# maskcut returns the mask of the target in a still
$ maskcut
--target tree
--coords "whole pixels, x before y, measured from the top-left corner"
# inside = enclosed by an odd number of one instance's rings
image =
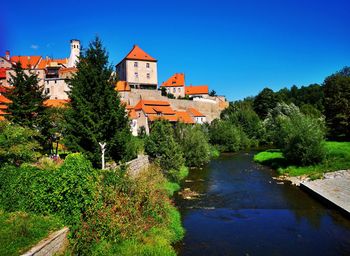
[[[15,75],[11,74],[10,83],[13,87],[13,88],[5,93],[5,96],[13,102],[8,105],[7,113],[9,113],[8,118],[11,121],[17,124],[33,128],[34,127],[38,128],[38,124],[42,118],[44,113],[45,107],[43,103],[48,97],[43,93],[44,87],[39,85],[38,76],[30,71],[26,72],[22,67],[20,62],[17,62],[14,69]]]
[[[212,97],[218,96],[217,95],[215,90],[211,90],[209,94],[209,96],[213,96]]]
[[[277,102],[277,98],[272,90],[268,88],[264,88],[256,97],[254,100],[253,104],[253,108],[254,110],[258,115],[261,119],[265,119],[270,109],[272,109],[276,106]]]
[[[184,160],[183,156],[182,151],[178,143],[175,141],[173,128],[169,122],[162,120],[153,122],[150,134],[146,139],[145,144],[145,149],[148,155],[155,159],[159,160],[161,168],[165,171],[176,170],[180,170],[180,167],[184,165]]]
[[[186,126],[185,130],[184,128],[183,138],[180,143],[185,160],[187,166],[194,167],[199,167],[209,162],[210,158],[210,147],[207,136],[203,131],[200,126]]]
[[[81,55],[79,63],[77,65],[78,71],[69,82],[70,90],[69,94],[70,102],[66,111],[65,118],[66,122],[65,131],[65,145],[73,151],[83,152],[93,164],[95,167],[101,165],[101,155],[99,143],[107,143],[106,150],[106,156],[111,158],[116,161],[121,160],[125,154],[127,145],[131,137],[130,129],[128,119],[124,107],[121,103],[118,93],[114,88],[115,80],[112,75],[112,68],[108,63],[108,55],[105,50],[100,39],[97,36],[90,44],[88,49]]]
[[[40,151],[41,147],[36,138],[39,134],[34,130],[26,127],[22,127],[16,124],[12,124],[6,121],[2,121],[4,122],[0,122],[0,166],[6,163],[19,166],[21,164],[25,162],[33,162],[41,156]]]
[[[325,79],[323,87],[325,98],[324,106],[325,108],[326,123],[329,130],[328,137],[339,140],[350,140],[350,67],[345,67],[340,71],[330,76]]]

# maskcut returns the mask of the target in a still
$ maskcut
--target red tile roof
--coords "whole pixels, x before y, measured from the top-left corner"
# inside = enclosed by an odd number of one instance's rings
[[[20,62],[22,66],[22,68],[26,69],[29,68],[36,68],[41,58],[41,56],[13,56],[11,57],[11,61],[12,63],[16,63]]]
[[[135,110],[136,109],[130,109],[130,110],[128,114],[129,118],[132,119],[137,119],[137,114]]]
[[[8,69],[4,68],[0,68],[0,79],[6,79],[6,70]]]
[[[135,110],[141,110],[143,106],[170,106],[170,103],[166,101],[149,100],[140,100],[135,106]]]
[[[5,96],[0,94],[0,103],[11,103],[13,102],[9,99],[5,97]]]
[[[127,55],[124,59],[133,60],[139,60],[152,61],[156,61],[156,59],[155,59],[148,54],[139,47],[140,46],[134,45],[132,49]]]
[[[172,76],[165,82],[162,83],[162,86],[167,87],[176,87],[185,86],[185,75],[182,73],[177,73]]]
[[[66,105],[69,101],[70,100],[54,99],[49,99],[45,101],[44,100],[44,105],[47,107],[65,107],[65,103]]]
[[[116,84],[115,90],[119,92],[131,91],[131,89],[128,83],[126,82],[128,81],[118,81]]]
[[[189,113],[185,111],[177,111],[176,114],[177,120],[181,122],[189,124],[193,124],[195,123],[193,119],[191,117]]]
[[[188,111],[192,116],[197,117],[205,117],[205,115],[204,115],[200,112],[194,108],[188,108]]]
[[[202,85],[204,86],[186,86],[185,90],[185,94],[188,95],[204,94],[208,94],[209,93],[208,90],[208,86],[206,85]]]

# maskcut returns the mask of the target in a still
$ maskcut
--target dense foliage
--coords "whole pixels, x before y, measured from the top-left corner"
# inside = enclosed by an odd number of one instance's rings
[[[115,89],[115,82],[112,76],[112,69],[108,63],[108,56],[100,41],[97,37],[93,42],[91,42],[88,49],[83,53],[77,66],[78,71],[73,78],[69,81],[70,89],[69,95],[70,99],[69,107],[66,112],[65,143],[71,150],[84,153],[92,162],[94,166],[100,166],[101,160],[101,151],[99,143],[107,142],[107,148],[106,155],[116,161],[132,154],[125,154],[131,137],[129,124],[124,107],[121,103],[117,92]]]
[[[253,108],[254,110],[261,119],[263,119],[267,116],[268,112],[276,106],[278,100],[274,92],[269,88],[264,88],[255,98],[253,104]]]
[[[2,121],[0,124],[0,166],[6,164],[19,165],[25,162],[33,162],[37,160],[41,155],[40,151],[41,147],[39,143],[36,139],[39,135],[35,130],[28,128],[22,127],[18,125],[9,123],[9,122]]]
[[[22,165],[20,168],[9,166],[0,169],[0,207],[7,211],[23,211],[41,214],[58,214],[68,224],[74,226],[79,223],[82,215],[92,203],[95,197],[96,191],[96,173],[92,167],[91,163],[79,154],[72,154],[67,157],[63,165],[55,171],[49,170],[43,170],[30,165]]]
[[[7,90],[6,97],[12,101],[8,106],[7,112],[10,114],[6,118],[15,123],[23,126],[40,128],[39,123],[44,122],[43,115],[45,108],[43,104],[44,100],[47,98],[44,92],[44,87],[39,85],[39,80],[37,74],[31,72],[23,69],[19,61],[15,66],[13,75],[12,73],[9,81],[12,87],[11,89]]]
[[[338,72],[326,78],[324,84],[325,106],[325,113],[327,125],[329,129],[329,133],[328,136],[333,139],[342,140],[350,140],[350,67],[346,67]]]

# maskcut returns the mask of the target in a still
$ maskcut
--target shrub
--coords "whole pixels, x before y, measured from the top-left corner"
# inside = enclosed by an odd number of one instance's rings
[[[206,135],[199,126],[187,126],[183,133],[183,139],[179,143],[181,146],[185,160],[186,165],[192,167],[199,167],[209,162],[210,158],[210,146]]]
[[[62,166],[56,170],[41,170],[33,166],[27,165],[23,165],[19,168],[7,166],[0,170],[0,206],[7,211],[15,211],[19,210],[43,214],[57,214],[61,216],[67,224],[74,225],[80,222],[81,215],[93,202],[96,192],[96,173],[92,167],[91,163],[81,155],[76,153],[68,156]]]
[[[250,144],[250,142],[246,135],[242,130],[242,129],[233,125],[228,121],[220,120],[214,120],[211,125],[209,130],[210,138],[210,142],[218,147],[220,151],[229,152],[234,152],[246,147]]]
[[[41,148],[39,144],[36,139],[39,135],[36,131],[7,122],[0,122],[0,165],[7,164],[14,164],[18,166],[25,162],[34,162],[41,156],[40,152]]]
[[[284,136],[283,138],[284,146],[282,149],[283,154],[289,162],[304,166],[321,162],[325,158],[324,143],[325,129],[323,120],[318,119],[300,114],[301,115],[293,115],[289,118],[285,119],[282,123],[282,129]]]

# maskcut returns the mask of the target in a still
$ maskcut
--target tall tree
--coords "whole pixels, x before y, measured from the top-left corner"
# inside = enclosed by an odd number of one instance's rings
[[[256,97],[254,100],[253,104],[253,108],[254,110],[258,115],[261,119],[265,119],[269,111],[275,107],[277,103],[277,98],[275,94],[272,90],[268,88],[264,88]]]
[[[9,104],[7,112],[9,113],[8,118],[13,122],[24,126],[37,128],[45,110],[43,103],[48,97],[43,93],[44,87],[39,85],[39,80],[37,75],[29,71],[27,72],[23,69],[19,61],[15,66],[14,72],[16,73],[12,74],[11,73],[10,84],[14,87],[6,92],[5,96],[13,102]]]
[[[66,123],[64,138],[65,138],[65,145],[72,150],[82,152],[91,160],[95,167],[101,166],[101,151],[99,143],[107,142],[106,151],[106,157],[109,157],[116,161],[122,159],[125,154],[127,145],[130,140],[131,136],[129,124],[125,109],[121,102],[118,94],[115,90],[115,82],[112,75],[113,70],[108,61],[108,55],[100,40],[97,36],[89,45],[89,48],[83,52],[77,65],[78,70],[74,77],[68,82],[71,90],[69,93],[70,103],[65,115]]]
[[[350,140],[350,68],[345,66],[342,70],[326,78],[323,86],[325,99],[324,100],[325,113],[326,119],[326,123],[329,129],[328,137],[333,139],[344,140]]]

